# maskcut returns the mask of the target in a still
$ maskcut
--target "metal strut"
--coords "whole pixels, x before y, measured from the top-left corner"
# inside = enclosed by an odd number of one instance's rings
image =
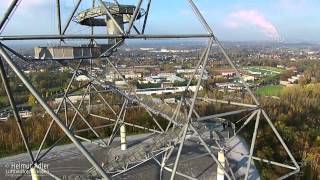
[[[31,93],[32,93],[39,103],[54,120],[75,145],[82,153],[87,159],[96,169],[104,178],[109,179],[111,178],[109,176],[105,171],[96,161],[92,156],[80,142],[75,138],[74,134],[70,132],[70,131],[61,120],[58,116],[49,106],[25,76],[17,66],[12,60],[5,50],[3,48],[1,44],[0,45],[0,53],[2,57],[21,80],[25,85]]]

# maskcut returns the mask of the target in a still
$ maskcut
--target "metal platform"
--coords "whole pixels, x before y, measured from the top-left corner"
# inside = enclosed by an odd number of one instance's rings
[[[92,46],[85,45],[81,46],[65,46],[39,47],[35,47],[34,50],[35,58],[41,60],[48,60],[57,59],[55,60],[64,59],[86,59],[90,58],[94,59],[99,57],[102,53],[109,49],[112,45],[100,45]]]
[[[75,15],[74,21],[82,25],[91,26],[108,26],[106,18],[108,13],[112,14],[117,20],[117,22],[121,25],[129,22],[136,8],[136,6],[132,5],[127,5],[111,3],[106,3],[103,5],[101,5],[97,7],[88,9],[79,13],[76,17]],[[140,19],[145,13],[144,9],[140,9],[136,19]],[[105,18],[101,18],[101,16],[105,16]],[[107,10],[108,8],[109,12]]]

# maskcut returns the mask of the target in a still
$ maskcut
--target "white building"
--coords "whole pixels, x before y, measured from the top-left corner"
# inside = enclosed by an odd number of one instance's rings
[[[183,74],[183,77],[187,79],[193,78],[192,77],[193,73],[196,72],[195,77],[194,75],[195,79],[199,79],[200,77],[201,72],[202,68],[201,64],[197,70],[195,68],[187,69],[176,69],[176,73]],[[208,78],[208,73],[206,69],[205,68],[204,73],[202,79],[205,80],[209,79]]]
[[[88,77],[84,75],[80,75],[75,78],[76,81],[90,81],[90,77],[89,79]]]
[[[241,90],[243,88],[240,84],[236,83],[232,83],[226,82],[228,83],[218,83],[214,84],[219,88],[219,91],[224,91],[226,90],[231,92],[237,90]]]
[[[23,110],[18,112],[20,117],[23,118],[27,118],[32,116],[32,112],[27,110]]]
[[[72,103],[76,103],[82,99],[82,96],[78,95],[74,95],[76,96],[68,96],[68,97]],[[62,98],[55,98],[55,103],[57,104],[62,103],[60,102],[64,99]],[[85,101],[89,100],[89,96],[85,96],[84,100],[87,100]]]
[[[242,76],[245,82],[249,82],[250,81],[251,82],[255,80],[255,77],[253,76],[248,75],[244,75]]]
[[[139,73],[132,71],[134,70],[120,70],[120,72],[125,79],[138,79],[142,78],[142,73],[137,72]],[[106,77],[105,75],[107,81],[112,82],[116,80],[122,79],[122,78],[118,73],[114,71],[110,71],[110,72],[106,74]]]
[[[167,98],[163,100],[165,101],[164,102],[168,104],[172,104],[176,103],[176,102],[175,98]]]
[[[236,75],[236,73],[232,71],[228,72],[229,71],[225,72],[222,72],[221,75],[225,77],[232,77]]]
[[[192,74],[184,74],[184,78],[189,79],[191,79],[192,78]],[[207,74],[203,74],[202,79],[203,80],[207,80],[208,79],[208,75]],[[194,77],[197,81],[200,77],[200,74],[195,74]]]
[[[142,89],[138,89],[136,90],[136,94],[141,95],[149,95],[158,94],[156,95],[165,94],[172,94],[176,93],[183,92],[186,90],[186,86],[182,86],[180,87],[161,88],[152,88]],[[196,90],[196,86],[189,86],[189,90],[193,92]],[[203,87],[201,86],[200,85],[199,90],[203,90]]]
[[[188,73],[186,74],[193,73],[196,71],[196,69],[194,68],[190,68],[192,69],[177,69],[176,72],[178,73],[185,74]],[[201,74],[200,73],[202,68],[202,65],[200,65],[198,69],[197,69],[197,73]],[[204,73],[205,74],[209,73],[207,72],[205,68]]]
[[[161,73],[155,76],[149,76],[144,78],[144,81],[140,81],[140,83],[160,83],[164,81],[165,81],[173,83],[177,81],[179,82],[183,82],[186,80],[182,78],[175,75],[175,73]]]

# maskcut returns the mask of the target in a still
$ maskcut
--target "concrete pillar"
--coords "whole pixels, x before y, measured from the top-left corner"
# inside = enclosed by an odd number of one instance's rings
[[[40,180],[36,169],[37,168],[33,167],[30,169],[32,180]]]
[[[225,157],[223,149],[222,151],[221,149],[218,153],[218,160],[221,164],[223,167],[222,169],[218,164],[217,171],[217,180],[224,180],[224,175],[225,177],[224,173],[225,163]]]
[[[121,150],[126,150],[127,149],[126,138],[126,131],[125,124],[123,124],[120,128],[120,138],[121,146]]]
[[[112,19],[110,19],[107,15],[107,17],[106,21],[108,34],[113,35],[117,35],[121,34],[121,33]],[[123,31],[124,29],[123,16],[121,15],[113,15],[114,18],[117,22],[121,28]],[[114,44],[121,40],[122,39],[109,39],[109,44]]]

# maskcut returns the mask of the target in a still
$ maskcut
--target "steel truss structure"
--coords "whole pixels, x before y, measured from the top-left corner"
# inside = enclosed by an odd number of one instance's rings
[[[77,2],[67,21],[66,26],[62,29],[60,10],[60,0],[57,0],[58,35],[30,35],[0,36],[0,72],[4,88],[6,92],[25,147],[30,157],[32,167],[56,179],[62,178],[38,166],[43,159],[64,137],[68,137],[93,167],[84,173],[85,178],[111,179],[132,169],[148,161],[153,160],[161,167],[160,177],[164,170],[171,172],[171,179],[178,175],[188,179],[197,179],[177,170],[184,145],[188,139],[186,135],[191,133],[207,152],[213,160],[222,170],[226,179],[239,179],[235,174],[227,159],[225,165],[220,162],[217,157],[217,152],[223,152],[227,157],[228,151],[227,143],[251,122],[255,121],[249,154],[243,155],[248,157],[246,171],[244,179],[250,179],[249,170],[253,160],[289,169],[291,171],[278,179],[284,179],[298,172],[300,168],[295,159],[268,116],[232,61],[197,7],[192,0],[186,0],[196,16],[207,32],[206,34],[179,34],[161,35],[145,34],[149,14],[152,13],[150,9],[152,2],[148,0],[143,16],[143,28],[139,30],[135,25],[138,16],[142,16],[140,12],[143,0],[138,0],[134,10],[128,18],[128,26],[126,30],[118,23],[114,14],[104,1],[99,0],[100,6],[106,15],[114,24],[120,34],[93,34],[86,35],[66,34],[68,28],[79,7],[81,0]],[[193,73],[183,94],[175,107],[170,106],[162,102],[155,103],[150,95],[136,95],[134,86],[124,77],[109,57],[128,39],[139,39],[143,40],[154,39],[185,39],[187,38],[200,38],[208,40],[207,45],[203,50]],[[57,109],[52,109],[9,55],[14,54],[22,60],[32,63],[34,59],[27,58],[6,45],[8,42],[20,40],[57,40],[66,41],[72,39],[80,40],[117,39],[115,43],[98,57],[86,58],[71,62],[77,62],[77,66],[72,69],[73,75],[64,93]],[[248,104],[217,99],[212,99],[199,96],[199,90],[213,44],[221,51],[228,64],[235,70],[237,76],[241,81],[247,93],[252,99],[255,104]],[[37,101],[50,116],[52,120],[45,134],[36,154],[32,153],[17,108],[4,67],[4,62],[10,67],[36,99]],[[270,127],[290,158],[291,163],[287,164],[264,159],[253,155],[260,122],[264,119]],[[110,147],[123,125],[148,130],[155,133],[149,143],[139,145],[113,157],[109,157]],[[240,114],[244,112],[249,113],[242,125],[236,131],[233,137],[227,140],[220,137],[217,131],[214,140],[216,146],[210,146],[202,135],[208,129],[200,122],[208,120],[219,122],[225,117]],[[114,71],[126,82],[126,89],[112,84],[105,83],[90,73],[92,66],[93,59],[99,59],[109,64]],[[144,108],[152,118],[158,128],[152,129],[125,121],[127,110],[132,103]],[[241,109],[207,116],[201,116],[197,113],[195,108],[197,101],[226,104],[241,107]],[[108,160],[103,164],[99,163],[84,145],[82,141],[90,142],[106,149],[106,156]],[[50,147],[44,151],[43,147],[54,123],[58,125],[65,135],[59,139]],[[106,117],[93,111],[91,98],[94,94],[98,97],[108,111],[112,112],[115,118]],[[8,20],[13,19],[13,15],[21,0],[13,0],[0,23],[0,29],[2,33]],[[115,110],[109,100],[102,95],[107,91],[121,97],[120,111]],[[79,73],[89,78],[89,82],[76,89],[71,89],[72,84]],[[70,100],[69,95],[84,88],[80,104],[75,104]],[[89,122],[89,116],[112,122],[95,128]],[[112,128],[112,133],[107,142],[103,139],[96,129]],[[196,82],[196,87],[191,97],[187,96],[191,81],[195,79],[195,75],[200,75]],[[91,139],[77,135],[77,132],[89,131],[93,133],[95,137]],[[159,115],[169,122],[166,128],[160,125],[155,115]],[[84,129],[76,129],[76,125],[81,122],[88,127]],[[73,118],[68,118],[67,112],[71,109],[74,113]],[[169,158],[173,158],[174,162],[171,166],[167,165]],[[89,100],[84,111],[85,99],[89,95]],[[174,150],[178,150],[176,157],[172,157]],[[114,4],[119,6],[118,1],[114,0]],[[86,65],[89,71],[83,70]],[[84,64],[85,60],[90,63]]]

